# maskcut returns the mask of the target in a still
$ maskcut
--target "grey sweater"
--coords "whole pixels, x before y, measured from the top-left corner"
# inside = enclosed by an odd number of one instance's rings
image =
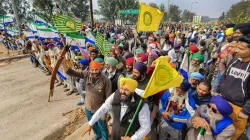
[[[197,136],[199,135],[200,129],[201,128],[197,129],[196,129],[192,127],[192,118],[194,117],[198,117],[202,116],[203,113],[206,108],[206,105],[203,105],[199,107],[196,111],[195,115],[188,120],[187,125],[190,129],[187,134],[185,138],[185,140],[197,140]],[[213,136],[212,134],[206,134],[205,132],[204,136],[204,140],[231,140],[235,132],[235,128],[232,123],[231,125],[228,126],[218,135]]]

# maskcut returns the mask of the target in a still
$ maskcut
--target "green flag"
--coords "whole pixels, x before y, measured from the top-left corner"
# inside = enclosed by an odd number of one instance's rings
[[[75,33],[66,33],[66,43],[72,45],[78,46],[78,44],[80,48],[81,47],[85,46],[85,37],[84,37],[80,34],[77,32]]]
[[[64,33],[72,32],[76,32],[80,30],[81,28],[81,23],[75,22],[71,17],[63,15],[53,15],[55,25],[58,31]]]
[[[103,52],[104,51],[103,46],[104,37],[103,36],[101,33],[97,32],[96,39],[96,45],[101,53],[102,54],[104,55]]]
[[[106,56],[110,51],[112,47],[110,43],[109,44],[108,40],[105,39],[103,42],[104,56]]]

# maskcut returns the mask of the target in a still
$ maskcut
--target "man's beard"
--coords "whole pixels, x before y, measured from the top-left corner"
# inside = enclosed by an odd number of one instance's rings
[[[191,84],[191,88],[192,90],[196,90],[197,85],[195,85]]]
[[[210,113],[209,109],[207,109],[207,113],[206,116],[208,120],[211,127],[215,130],[216,130],[216,123],[223,119],[223,116],[220,114]]]
[[[126,68],[126,70],[128,73],[132,73],[132,70],[134,69]]]
[[[231,43],[233,40],[233,38],[228,38],[227,41],[229,43]]]
[[[176,102],[178,102],[178,105],[179,107],[183,105],[183,101],[186,99],[186,95],[187,93],[181,96],[180,96],[176,93],[176,89],[175,91],[174,89],[172,94],[174,94],[171,98],[170,100]]]
[[[92,78],[98,79],[97,78],[99,77],[100,73],[93,73],[91,74]]]
[[[109,74],[113,72],[114,71],[110,68],[108,69],[107,70],[107,71]]]
[[[120,93],[120,101],[125,104],[126,104],[130,103],[132,98],[132,93],[131,95],[127,95],[124,93]]]
[[[141,74],[139,77],[133,76],[132,78],[137,81],[140,81],[142,79]]]
[[[199,66],[200,65],[191,64],[189,68],[190,72],[189,70],[190,74],[192,72],[196,72],[196,71]]]
[[[197,86],[196,82],[195,84],[193,83],[191,83],[191,89],[194,90],[195,90]]]

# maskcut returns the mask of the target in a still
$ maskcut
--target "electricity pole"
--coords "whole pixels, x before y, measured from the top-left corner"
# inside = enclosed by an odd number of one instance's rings
[[[192,23],[192,19],[191,15],[193,6],[193,4],[197,4],[199,2],[195,2],[191,3],[191,12],[189,18]],[[190,18],[191,17],[191,20]]]
[[[93,12],[92,1],[93,0],[90,0],[90,10],[91,22],[92,30],[94,26]]]
[[[20,22],[18,14],[18,11],[16,5],[16,0],[12,0],[12,8],[14,12],[15,17],[17,24],[19,32],[20,35],[21,33],[21,29]]]
[[[167,14],[168,17],[169,22],[170,20],[170,0],[168,0],[168,14],[167,12],[168,16]]]

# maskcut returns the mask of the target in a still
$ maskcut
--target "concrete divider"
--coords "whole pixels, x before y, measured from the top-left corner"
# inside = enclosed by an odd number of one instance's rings
[[[63,119],[57,123],[54,124],[48,127],[44,130],[37,134],[33,136],[30,140],[46,140],[51,139],[56,137],[56,135],[60,136],[65,128],[65,127],[68,123],[68,121],[65,117],[65,119]]]
[[[20,55],[8,57],[0,58],[0,62],[2,62],[8,60],[16,59],[27,58],[29,57],[29,54],[24,54],[26,55]]]

